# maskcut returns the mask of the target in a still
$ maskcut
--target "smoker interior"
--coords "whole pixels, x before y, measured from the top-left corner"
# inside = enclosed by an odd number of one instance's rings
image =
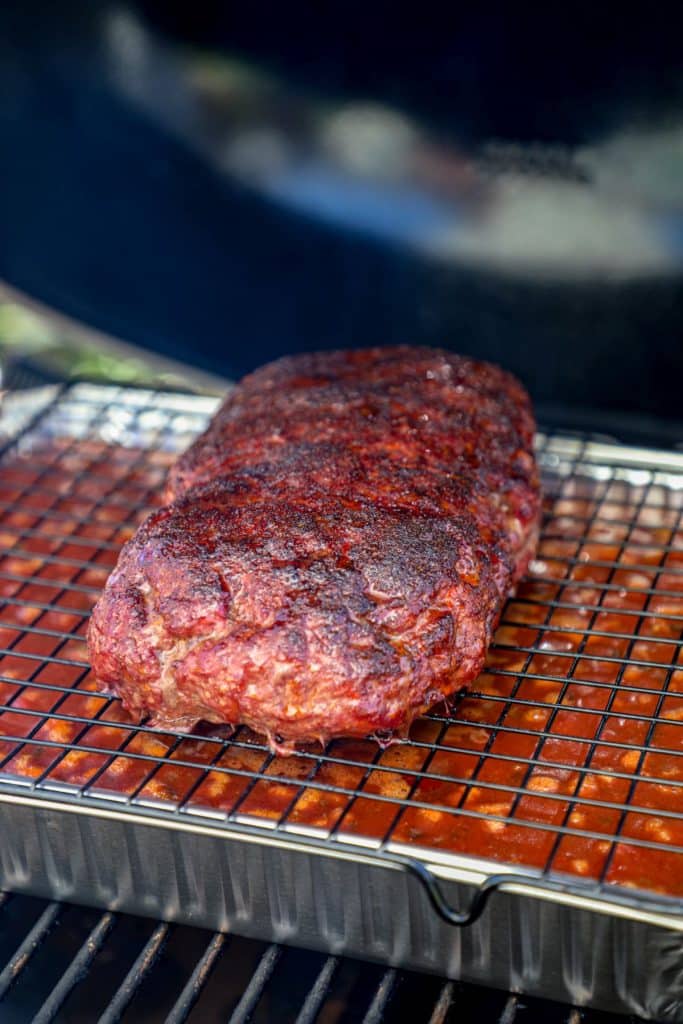
[[[517,864],[572,891],[590,883],[592,895],[632,897],[643,863],[657,884],[646,895],[672,910],[681,876],[683,760],[679,659],[683,598],[681,559],[682,457],[598,444],[580,436],[539,435],[539,458],[544,471],[547,518],[537,565],[508,608],[487,668],[472,697],[429,714],[406,747],[372,748],[366,759],[340,754],[337,745],[284,761],[271,755],[257,736],[183,738],[132,724],[115,700],[98,692],[84,659],[83,636],[87,615],[124,539],[159,498],[159,482],[170,460],[202,428],[214,405],[213,400],[78,385],[49,398],[38,415],[12,425],[0,485],[0,527],[6,552],[0,564],[2,653],[0,668],[3,784],[25,791],[50,790],[66,803],[96,797],[105,805],[154,807],[159,814],[205,816],[229,829],[246,820],[286,835],[315,836],[332,845],[350,835],[380,856],[415,834],[415,819],[439,822],[439,831],[418,831],[418,843],[437,849],[447,821],[467,822],[477,843],[460,854],[481,853],[481,836],[494,836],[503,862],[517,849]],[[253,974],[244,974],[233,1019],[260,1019],[288,957],[300,966],[283,974],[291,990],[308,977],[290,1019],[314,1019],[319,994],[321,1020],[364,1019],[357,1009],[365,999],[367,1020],[393,1019],[414,988],[424,1020],[459,1019],[469,1011],[492,1020],[572,1019],[570,1010],[416,976],[272,947],[257,952]],[[53,909],[40,926],[66,936],[62,920],[82,920],[81,938],[42,1019],[52,1019],[83,970],[93,964],[68,999],[75,1001],[122,928],[141,929],[138,950],[150,986],[167,959],[152,963],[156,946],[173,934],[198,933],[85,912]],[[198,956],[185,965],[190,995],[168,1019],[183,1019],[207,962],[227,962],[255,943],[204,936],[186,940]],[[362,996],[351,994],[341,1010],[324,1009],[343,971],[357,971]],[[2,913],[18,913],[26,898],[14,897]],[[443,801],[440,785],[457,794],[455,806]],[[14,977],[12,939],[5,979]],[[135,971],[123,990],[138,992]],[[346,772],[344,784],[333,774],[338,766]]]
[[[69,1024],[129,1022],[174,1022],[281,1024],[396,1024],[408,1020],[417,1024],[588,1024],[607,1024],[636,1019],[590,1010],[574,1010],[560,1004],[339,957],[329,956],[228,935],[4,893],[0,898],[0,993],[3,1023],[22,1024],[28,1020]]]

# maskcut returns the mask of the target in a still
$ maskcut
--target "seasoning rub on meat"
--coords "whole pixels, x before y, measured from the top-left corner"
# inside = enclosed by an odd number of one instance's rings
[[[419,713],[472,682],[480,671],[503,605],[533,554],[538,532],[540,497],[533,448],[534,421],[528,396],[514,377],[494,366],[435,349],[396,347],[290,356],[255,371],[232,390],[204,433],[179,460],[168,477],[167,506],[151,515],[125,547],[91,618],[88,638],[94,675],[136,716],[162,727],[189,731],[198,720],[247,725],[266,735],[272,747],[287,751],[297,742],[343,736],[401,736]]]

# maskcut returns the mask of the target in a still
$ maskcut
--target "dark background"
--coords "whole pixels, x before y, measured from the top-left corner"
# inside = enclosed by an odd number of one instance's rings
[[[499,186],[512,169],[527,191],[573,182],[611,215],[610,184],[595,180],[576,155],[630,129],[676,135],[683,122],[680,15],[573,4],[559,12],[508,5],[468,5],[444,16],[439,5],[219,3],[166,4],[146,1],[133,4],[4,5],[0,17],[0,279],[92,326],[221,374],[236,376],[277,355],[304,349],[400,342],[440,345],[497,360],[518,372],[544,407],[568,409],[575,422],[595,409],[683,420],[679,397],[683,355],[683,188],[679,202],[674,165],[660,171],[673,187],[629,181],[628,168],[617,168],[614,218],[636,216],[659,255],[622,266],[619,243],[596,264],[577,246],[549,272],[542,249],[529,261],[520,242],[520,258],[492,259],[437,258],[389,223],[378,231],[345,213],[345,190],[337,191],[328,217],[274,197],[259,179],[234,173],[216,158],[218,136],[187,98],[187,66],[211,67],[228,57],[276,78],[265,99],[239,107],[239,131],[270,118],[310,158],[310,111],[368,101],[401,113],[446,161],[440,177],[407,182],[425,198],[449,203],[456,216],[500,209]]]
[[[151,25],[182,40],[238,51],[281,69],[298,82],[337,94],[379,97],[473,141],[495,136],[522,141],[580,143],[641,110],[660,110],[665,105],[676,108],[683,98],[680,28],[683,24],[679,13],[642,5],[579,3],[561,5],[512,3],[441,4],[431,0],[412,4],[368,3],[357,0],[303,4],[278,4],[256,0],[249,4],[230,4],[217,0],[192,4],[142,0],[137,5]]]

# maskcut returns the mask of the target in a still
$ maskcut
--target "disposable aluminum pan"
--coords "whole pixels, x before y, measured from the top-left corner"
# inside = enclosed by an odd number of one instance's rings
[[[472,694],[422,720],[407,744],[383,750],[371,741],[304,750],[294,759],[273,758],[260,738],[241,730],[232,736],[174,735],[131,723],[117,701],[100,692],[89,675],[83,639],[86,618],[122,543],[157,499],[167,465],[203,426],[216,403],[204,398],[75,385],[5,410],[6,443],[0,470],[0,594],[0,736],[0,884],[5,888],[344,954],[546,997],[669,1021],[683,1021],[683,832],[683,695],[680,636],[683,619],[683,456],[572,437],[540,434],[538,448],[546,482],[547,518],[537,561],[505,613],[487,668]]]

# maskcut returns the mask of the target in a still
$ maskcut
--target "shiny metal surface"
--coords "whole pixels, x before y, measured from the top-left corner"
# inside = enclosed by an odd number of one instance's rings
[[[75,633],[26,623],[4,649],[2,684],[13,688],[3,705],[3,778],[0,787],[0,884],[11,889],[315,948],[334,955],[347,954],[555,998],[673,1020],[682,1017],[683,920],[679,903],[658,892],[635,892],[604,877],[591,880],[557,874],[549,860],[540,871],[397,842],[389,830],[380,842],[339,831],[291,827],[292,798],[278,822],[247,813],[242,798],[230,812],[202,805],[193,795],[221,751],[245,746],[241,737],[203,741],[217,745],[211,764],[195,764],[200,774],[179,804],[144,795],[145,782],[162,770],[167,755],[127,746],[155,733],[143,725],[135,730],[108,717],[112,729],[126,729],[124,746],[100,748],[93,742],[60,738],[50,730],[67,726],[82,734],[94,722],[64,705],[88,667],[64,645],[74,645],[88,611],[80,608],[118,548],[98,534],[93,555],[91,541],[75,533],[80,549],[67,555],[58,547],[29,557],[28,574],[19,567],[33,541],[44,536],[58,542],[68,512],[46,507],[44,532],[24,524],[0,571],[8,586],[5,608],[34,608],[39,613],[69,609]],[[35,473],[42,438],[69,440],[71,457],[78,458],[78,443],[121,445],[140,471],[147,448],[169,456],[199,430],[216,403],[214,399],[78,385],[61,392],[48,391],[27,419],[21,401],[4,410],[8,446],[15,437],[29,475]],[[617,486],[637,489],[630,495],[643,514],[679,518],[683,454],[622,447],[581,438],[548,435],[539,437],[540,459],[555,480],[603,487]],[[103,755],[101,768],[80,787],[53,775],[53,766],[79,750]],[[364,799],[437,809],[414,794],[398,798],[321,782],[312,772],[302,782],[307,791],[346,793],[349,803]],[[148,766],[133,793],[113,792],[100,784],[104,770],[121,758]],[[4,503],[4,513],[16,516],[30,499],[42,503],[50,490],[49,476],[23,483],[23,498]],[[228,775],[243,779],[249,792],[267,780],[279,784],[270,757],[260,769],[230,769]],[[128,516],[139,517],[145,507],[120,485],[116,492],[116,527]],[[550,823],[522,821],[526,829],[549,830],[559,839],[578,830],[566,816]],[[657,848],[657,842],[620,831],[616,845],[623,849]],[[525,665],[509,672],[532,681],[533,646],[513,650]],[[39,749],[51,756],[37,771],[17,771],[20,761]],[[98,470],[72,481],[97,501]],[[45,668],[73,673],[72,685],[36,678]],[[393,771],[378,748],[369,768],[383,776]],[[53,579],[67,604],[36,593]],[[439,777],[428,761],[415,771],[416,781]],[[91,532],[95,521],[84,507],[76,522]],[[462,807],[455,810],[476,821],[492,813]],[[53,702],[37,717],[31,693]],[[588,808],[595,802],[575,791],[571,804]],[[310,760],[334,766],[335,754],[325,751]],[[508,700],[522,709],[535,705],[511,692]],[[620,671],[639,660],[631,654],[616,659]],[[630,570],[645,553],[635,539]],[[513,812],[524,792],[524,785],[512,787]],[[548,610],[565,607],[561,596],[548,598]],[[41,655],[21,649],[41,638]],[[658,722],[665,685],[657,706],[647,721]],[[609,574],[618,566],[598,560],[594,564]],[[550,568],[539,564],[534,570],[541,581]],[[666,842],[660,848],[675,857],[678,848]],[[529,757],[525,779],[539,764]],[[182,740],[178,736],[165,753],[172,755]],[[602,583],[604,594],[615,593],[615,584]],[[636,806],[629,802],[618,805],[624,815]],[[43,469],[53,474],[58,463],[51,459]],[[638,746],[640,764],[649,740]],[[587,563],[569,556],[568,567]],[[646,590],[657,594],[657,576]],[[662,558],[677,549],[665,544]],[[493,725],[492,735],[510,726]]]

